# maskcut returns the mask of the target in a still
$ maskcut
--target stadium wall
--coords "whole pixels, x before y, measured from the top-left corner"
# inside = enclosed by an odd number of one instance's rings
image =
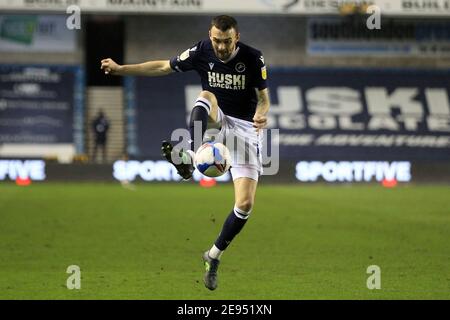
[[[295,16],[257,16],[237,15],[238,20],[242,34],[242,41],[261,49],[265,55],[268,66],[354,66],[377,67],[381,64],[386,67],[409,67],[450,68],[450,56],[437,59],[420,57],[392,57],[350,56],[335,56],[323,57],[308,55],[307,50],[307,34],[308,18]],[[134,63],[154,59],[166,59],[178,54],[184,49],[193,45],[195,41],[207,37],[207,31],[211,17],[200,15],[183,16],[165,15],[128,15],[122,17],[125,21],[126,28],[125,63]],[[57,64],[80,64],[84,63],[84,57],[87,15],[83,17],[81,30],[76,30],[76,44],[74,52],[33,52],[29,51],[13,52],[0,52],[0,63],[46,63],[51,62]],[[402,21],[411,21],[406,18]],[[414,22],[421,21],[415,18]]]
[[[368,55],[350,56],[312,56],[307,53],[307,34],[308,18],[292,16],[255,16],[237,15],[237,19],[240,26],[242,41],[260,49],[264,54],[268,66],[325,66],[348,67],[399,67],[450,68],[450,56],[437,58],[415,56],[411,57],[380,56],[376,57]],[[126,63],[134,63],[154,59],[166,59],[177,55],[199,40],[207,37],[210,17],[206,16],[177,16],[156,15],[152,16],[126,16],[126,38],[125,55]],[[396,19],[396,21],[412,21],[407,19]],[[421,21],[416,18],[414,22]]]

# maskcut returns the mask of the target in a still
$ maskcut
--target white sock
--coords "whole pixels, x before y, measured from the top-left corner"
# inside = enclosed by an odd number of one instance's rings
[[[195,152],[190,149],[189,149],[185,151],[187,152],[186,153],[190,155],[192,160],[194,160],[195,156]]]
[[[187,152],[185,153],[188,153],[191,157],[192,162],[195,163],[195,152],[189,149],[185,151]]]
[[[223,253],[223,251],[219,249],[214,245],[213,245],[209,251],[208,256],[213,259],[218,259],[219,261]]]

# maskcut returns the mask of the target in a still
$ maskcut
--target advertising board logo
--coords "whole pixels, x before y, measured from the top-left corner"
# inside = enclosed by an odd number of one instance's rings
[[[45,171],[45,162],[42,160],[24,160],[26,161],[18,160],[0,160],[0,181],[7,180],[16,181],[17,179],[26,180],[28,179],[36,181],[41,181],[45,180],[46,176]]]
[[[411,181],[411,163],[407,161],[396,161],[392,162],[378,161],[329,161],[325,162],[317,161],[301,161],[297,163],[295,177],[302,182],[315,182],[322,179],[328,182],[367,182],[389,180],[387,181],[395,180],[401,182],[407,182]]]
[[[153,160],[139,161],[134,160],[128,161],[124,161],[120,160],[115,162],[113,165],[113,176],[116,180],[123,181],[133,181],[139,178],[145,181],[151,182],[154,181],[179,181],[181,179],[173,165],[165,161],[151,161]],[[230,181],[230,174],[228,173],[214,180],[223,182]],[[194,181],[199,181],[204,177],[196,170],[193,176]]]

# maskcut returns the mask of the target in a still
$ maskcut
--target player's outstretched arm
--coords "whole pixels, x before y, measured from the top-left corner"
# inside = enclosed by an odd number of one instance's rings
[[[107,74],[123,76],[161,76],[166,75],[173,72],[169,60],[150,61],[138,64],[120,65],[116,63],[113,59],[109,58],[101,60],[101,69]]]
[[[257,90],[257,97],[258,101],[256,110],[255,114],[253,118],[254,121],[253,126],[258,131],[264,128],[267,124],[267,116],[266,116],[269,110],[270,106],[270,102],[269,93],[267,88],[266,88],[262,90]]]

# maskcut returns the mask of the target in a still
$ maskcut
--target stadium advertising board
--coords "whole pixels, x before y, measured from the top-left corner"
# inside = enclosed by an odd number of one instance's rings
[[[271,116],[271,126],[280,128],[280,154],[282,158],[334,159],[341,160],[394,160],[403,159],[426,160],[450,160],[450,135],[449,72],[422,71],[418,70],[346,69],[304,69],[299,71],[272,72],[271,81],[271,89],[273,105]]]
[[[406,20],[400,21],[392,19],[384,20],[381,29],[369,30],[365,24],[358,21],[339,18],[309,18],[308,22],[307,35],[307,50],[309,55],[334,56],[338,55],[387,56],[413,56],[442,58],[450,56],[450,21],[420,21]]]
[[[122,183],[145,182],[179,182],[181,179],[172,165],[164,160],[145,160],[141,161],[133,160],[126,161],[120,160],[116,161],[112,164],[60,164],[53,162],[48,163],[40,159],[0,159],[0,181],[6,182],[10,181],[18,183],[24,182],[63,181],[118,181]],[[414,182],[435,180],[436,176],[427,173],[433,172],[408,161],[325,161],[300,161],[296,163],[284,162],[276,176],[264,176],[263,180],[271,183],[314,182],[339,183],[374,183],[386,181],[394,181],[404,183],[412,181],[415,174]],[[221,183],[231,181],[231,176],[229,172],[219,178],[207,178],[195,170],[191,183],[214,181]],[[449,171],[448,167],[440,166],[436,173],[448,180]],[[421,171],[427,175],[427,179],[420,178]]]
[[[346,160],[350,161],[387,160],[395,161],[404,160],[442,161],[450,159],[450,72],[400,69],[275,69],[269,69],[269,83],[272,105],[269,115],[269,128],[279,128],[279,139],[274,139],[272,143],[278,143],[281,160]],[[195,98],[201,89],[194,72],[181,75],[175,74],[162,78],[127,78],[127,105],[133,107],[129,119],[135,131],[128,133],[133,156],[154,159],[160,158],[160,142],[169,139],[174,129],[186,127],[186,120]]]
[[[10,180],[13,181],[17,181],[18,179],[25,180],[42,181],[46,179],[46,166],[44,160],[34,160],[0,159],[0,181]]]
[[[60,0],[56,1],[42,0],[9,0],[0,2],[0,10],[29,11],[54,11],[65,12],[68,7],[72,5],[79,6],[83,12],[143,13],[171,13],[214,14],[218,12],[227,12],[231,14],[239,13],[244,14],[286,14],[309,15],[338,14],[340,5],[347,3],[377,5],[384,15],[407,16],[450,16],[450,0],[331,0],[229,0],[225,1],[209,0],[131,0]]]
[[[181,179],[173,165],[164,160],[157,160],[135,161],[137,160],[126,161],[118,160],[113,165],[113,175],[116,180],[121,181],[134,181],[139,178],[144,181],[149,182],[157,181],[161,182],[168,181],[180,181]],[[231,180],[230,173],[228,172],[224,175],[214,179],[215,180],[221,182],[226,182]],[[203,176],[197,169],[192,177],[195,182],[208,177]]]
[[[76,37],[76,33],[69,30],[66,26],[66,21],[67,17],[64,15],[53,16],[49,15],[0,15],[0,51],[19,52],[73,52],[75,49]]]
[[[406,161],[380,162],[382,161],[329,161],[325,162],[317,161],[299,161],[295,167],[295,172],[291,172],[292,167],[281,168],[276,178],[280,182],[294,182],[293,176],[297,181],[304,182],[316,182],[320,181],[331,182],[381,182],[385,180],[403,182],[410,182],[412,178],[411,169],[412,166],[410,162]],[[166,161],[158,160],[132,161],[124,161],[120,160],[113,163],[113,175],[114,179],[124,182],[132,182],[138,180],[149,182],[161,182],[180,181],[181,179],[172,165]],[[231,181],[231,176],[229,172],[223,176],[213,179],[219,182],[227,182]],[[199,181],[203,179],[214,180],[201,175],[197,169],[193,177],[193,181]]]
[[[78,150],[82,150],[83,146],[83,78],[81,69],[73,66],[56,66],[0,65],[0,144],[76,144]]]
[[[317,161],[301,161],[297,163],[295,175],[297,179],[302,182],[315,182],[322,179],[327,182],[372,182],[374,181],[381,182],[385,180],[390,181],[407,182],[411,182],[411,163],[407,161],[390,162],[372,161],[329,161],[325,162]]]

